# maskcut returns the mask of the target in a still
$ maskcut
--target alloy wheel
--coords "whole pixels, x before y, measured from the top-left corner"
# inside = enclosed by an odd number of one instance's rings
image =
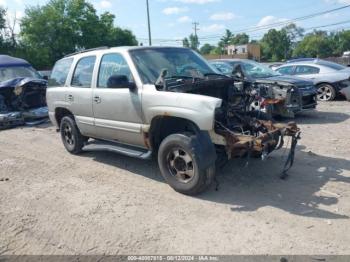
[[[193,162],[192,158],[187,152],[180,148],[174,148],[174,149],[170,151],[167,157],[167,163],[168,169],[173,177],[175,177],[178,181],[182,183],[186,183],[190,182],[193,178],[195,174]]]
[[[72,130],[71,126],[69,124],[65,124],[63,128],[63,136],[65,141],[68,145],[73,146],[75,142],[74,136]]]
[[[324,101],[329,101],[331,99],[332,95],[332,91],[331,87],[330,87],[327,85],[322,85],[324,86],[320,86],[317,91],[318,93],[318,95],[317,96],[319,100]]]

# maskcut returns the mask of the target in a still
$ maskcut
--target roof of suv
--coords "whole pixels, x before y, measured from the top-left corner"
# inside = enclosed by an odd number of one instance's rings
[[[132,50],[149,49],[164,49],[168,48],[181,49],[190,49],[188,48],[180,47],[162,46],[123,46],[119,47],[100,47],[89,49],[84,50],[80,51],[70,54],[66,55],[65,58],[81,54],[90,53],[96,53],[96,52],[109,50],[112,51],[128,51]]]

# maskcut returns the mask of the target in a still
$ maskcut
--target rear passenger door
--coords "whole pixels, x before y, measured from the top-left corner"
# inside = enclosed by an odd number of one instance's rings
[[[302,65],[297,65],[295,71],[295,75],[300,76],[304,78],[310,79],[312,80],[316,78],[320,71],[320,69],[316,67],[312,66]]]
[[[136,87],[132,91],[129,87],[130,83],[135,85],[134,78],[128,65],[122,54],[118,53],[110,53],[102,55],[100,62],[97,79],[96,86],[93,93],[93,108],[96,131],[96,135],[101,138],[144,147],[144,142],[141,130],[142,123],[141,108],[141,91]],[[126,82],[121,84],[116,88],[113,84],[112,77],[121,77],[122,75]]]
[[[79,59],[76,64],[73,74],[71,78],[70,85],[67,89],[65,100],[66,100],[68,109],[73,113],[77,124],[82,134],[88,136],[93,136],[95,133],[94,120],[92,106],[92,83],[93,73],[95,65],[96,60],[96,56],[87,56]]]

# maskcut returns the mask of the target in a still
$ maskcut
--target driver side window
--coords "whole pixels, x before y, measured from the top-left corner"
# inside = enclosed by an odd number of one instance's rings
[[[115,54],[117,53],[113,54],[107,54],[103,56],[101,62],[99,70],[98,80],[98,84],[97,87],[102,88],[107,88],[108,79],[112,76],[126,76],[129,82],[133,82],[133,79],[132,74],[128,65],[127,64],[126,60],[124,58],[121,54]]]

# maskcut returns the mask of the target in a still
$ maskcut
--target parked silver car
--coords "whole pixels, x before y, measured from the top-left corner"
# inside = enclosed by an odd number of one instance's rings
[[[216,162],[220,156],[227,159],[243,156],[259,156],[264,158],[271,152],[282,147],[284,135],[292,137],[291,150],[282,174],[292,165],[294,152],[299,134],[299,130],[295,123],[277,124],[263,120],[260,113],[247,111],[251,94],[251,89],[236,89],[233,78],[219,74],[199,55],[190,49],[169,47],[118,47],[86,51],[65,57],[56,63],[50,78],[47,99],[50,119],[58,127],[65,148],[72,154],[77,154],[83,150],[107,150],[144,159],[156,155],[162,176],[176,191],[191,195],[199,193],[208,187],[214,179]]]
[[[292,75],[301,77],[307,79],[312,80],[316,86],[318,91],[318,99],[323,101],[327,101],[334,100],[339,93],[341,89],[346,88],[350,86],[350,68],[344,66],[339,64],[323,60],[316,59],[311,61],[303,61],[291,62],[283,65],[279,67],[275,70],[281,74],[286,75]]]

